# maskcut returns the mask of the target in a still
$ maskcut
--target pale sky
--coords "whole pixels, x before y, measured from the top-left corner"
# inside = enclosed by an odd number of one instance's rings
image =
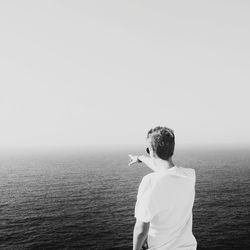
[[[38,1],[0,0],[0,148],[10,147],[65,146],[143,144],[147,132],[150,128],[158,125],[171,127],[175,132],[177,143],[181,145],[189,145],[226,144],[230,145],[250,144],[250,120],[249,116],[250,98],[250,2],[242,0],[228,1],[185,1],[135,1],[72,0],[62,1],[42,0]]]

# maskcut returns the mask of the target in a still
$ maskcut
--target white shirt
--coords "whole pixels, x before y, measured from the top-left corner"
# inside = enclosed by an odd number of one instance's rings
[[[184,168],[175,166],[169,169],[151,173],[143,177],[139,187],[135,209],[135,217],[144,222],[150,222],[150,225],[148,235],[148,245],[150,250],[176,250],[195,250],[197,246],[196,240],[192,232],[192,211],[195,194],[195,173],[194,169],[188,168]]]

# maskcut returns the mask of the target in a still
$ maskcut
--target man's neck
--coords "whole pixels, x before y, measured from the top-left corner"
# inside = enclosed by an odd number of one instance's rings
[[[157,171],[170,169],[171,168],[175,166],[172,160],[172,157],[171,157],[167,160],[163,160],[159,158],[154,158],[153,160],[154,164],[157,169]]]

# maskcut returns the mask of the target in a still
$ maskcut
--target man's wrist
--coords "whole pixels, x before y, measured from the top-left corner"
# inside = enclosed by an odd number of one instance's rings
[[[137,162],[141,163],[143,161],[139,158],[142,156],[137,156]]]

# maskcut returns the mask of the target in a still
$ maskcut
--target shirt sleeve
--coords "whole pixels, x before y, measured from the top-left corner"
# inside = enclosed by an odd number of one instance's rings
[[[136,204],[135,207],[135,217],[140,220],[144,222],[150,222],[154,216],[155,212],[154,211],[154,205],[152,185],[149,176],[145,176],[142,180],[139,187],[138,191]]]

